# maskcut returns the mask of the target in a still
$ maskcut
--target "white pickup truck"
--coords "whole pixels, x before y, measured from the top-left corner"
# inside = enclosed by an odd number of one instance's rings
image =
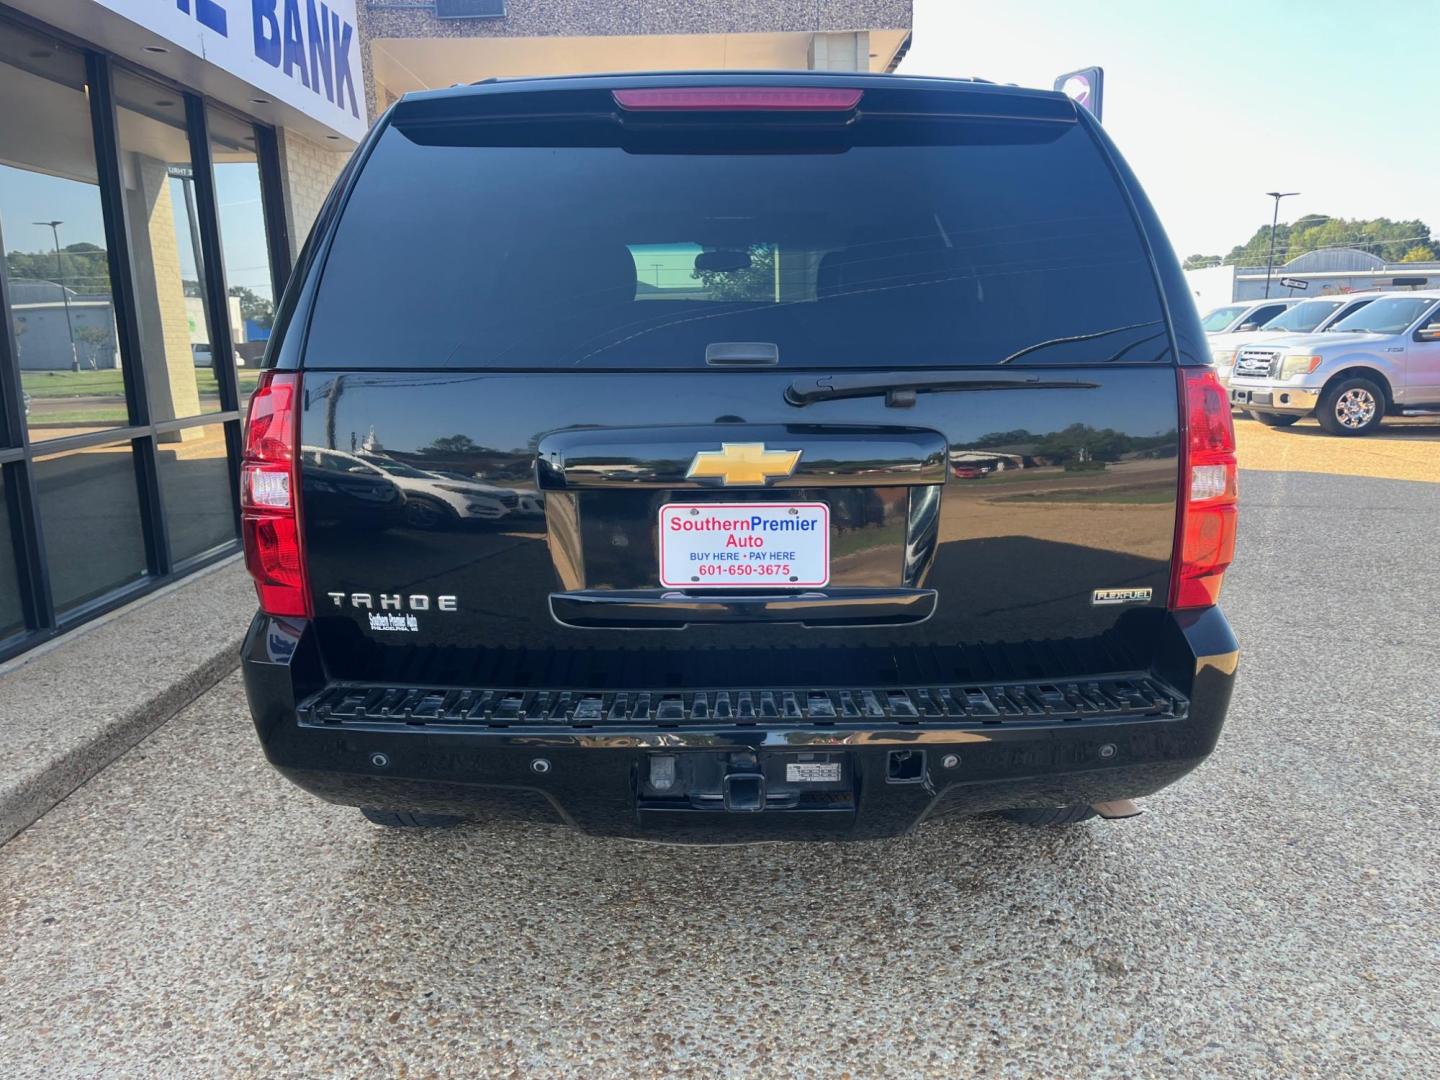
[[[1221,383],[1227,390],[1237,351],[1243,346],[1264,344],[1329,330],[1353,313],[1384,294],[1377,291],[1353,294],[1310,298],[1285,309],[1282,313],[1271,319],[1260,330],[1238,331],[1207,335],[1209,349]]]
[[[1248,411],[1253,418],[1272,427],[1288,426],[1313,413],[1324,431],[1337,435],[1363,435],[1377,430],[1386,415],[1440,415],[1440,289],[1389,295],[1376,300],[1319,333],[1242,346],[1237,350],[1229,383],[1232,406]]]

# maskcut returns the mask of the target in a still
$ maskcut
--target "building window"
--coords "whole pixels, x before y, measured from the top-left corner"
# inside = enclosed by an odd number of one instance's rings
[[[9,308],[26,402],[25,421],[31,443],[124,426],[129,422],[116,331],[102,210],[82,55],[45,37],[8,24],[0,29],[0,100],[9,103],[0,110],[0,234],[9,286]]]
[[[20,600],[18,575],[16,571],[15,554],[12,538],[13,527],[10,506],[10,495],[3,470],[0,470],[0,641],[23,629],[24,618]]]
[[[116,70],[114,79],[124,204],[135,287],[135,321],[138,328],[152,420],[156,423],[218,411],[221,407],[212,341],[204,299],[204,273],[196,185],[189,146],[184,96],[127,71]]]
[[[234,508],[229,481],[229,469],[223,425],[186,427],[187,439],[157,442],[156,456],[162,500],[172,556],[176,562],[187,560],[233,540],[235,536]]]
[[[54,607],[60,615],[146,576],[148,569],[144,546],[132,446],[126,442],[36,459],[33,465]]]
[[[238,371],[240,409],[244,410],[258,378],[258,368],[272,327],[276,300],[273,287],[274,277],[270,263],[255,126],[221,109],[207,107],[207,119],[231,325]]]

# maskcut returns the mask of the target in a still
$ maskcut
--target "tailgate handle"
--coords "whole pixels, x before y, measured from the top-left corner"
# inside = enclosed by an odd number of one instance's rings
[[[748,623],[795,623],[818,627],[870,626],[912,624],[927,620],[936,608],[937,592],[929,588],[836,588],[802,593],[734,594],[707,594],[669,590],[580,590],[550,595],[551,615],[561,624],[577,628],[616,629],[680,629],[691,624]]]
[[[767,342],[718,342],[707,345],[705,352],[705,361],[707,365],[714,366],[742,367],[773,366],[778,364],[779,355],[778,346]]]
[[[763,486],[774,488],[867,487],[937,485],[945,483],[948,445],[944,435],[929,428],[893,425],[856,425],[713,423],[708,424],[569,429],[546,434],[538,443],[536,460],[537,484],[543,491],[610,489],[697,490],[723,487],[721,478],[689,475],[697,453],[720,450],[728,443],[763,444],[766,449],[801,452],[791,474],[773,477]]]

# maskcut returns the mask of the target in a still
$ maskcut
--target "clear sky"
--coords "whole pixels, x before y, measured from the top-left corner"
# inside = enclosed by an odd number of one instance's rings
[[[1316,212],[1345,217],[1418,218],[1440,232],[1440,0],[1207,0],[1201,4],[1166,0],[997,0],[914,0],[914,45],[900,67],[901,73],[964,76],[1050,88],[1056,75],[1093,64],[1105,68],[1104,123],[1155,204],[1179,255],[1224,253],[1270,220],[1269,190],[1302,192],[1282,203],[1281,220]]]

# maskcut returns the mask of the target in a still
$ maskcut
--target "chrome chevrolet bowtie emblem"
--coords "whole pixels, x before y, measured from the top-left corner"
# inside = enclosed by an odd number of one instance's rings
[[[686,475],[690,479],[719,479],[724,486],[765,486],[772,478],[787,477],[794,473],[803,451],[767,450],[764,443],[723,443],[719,451],[701,451],[696,454]]]

